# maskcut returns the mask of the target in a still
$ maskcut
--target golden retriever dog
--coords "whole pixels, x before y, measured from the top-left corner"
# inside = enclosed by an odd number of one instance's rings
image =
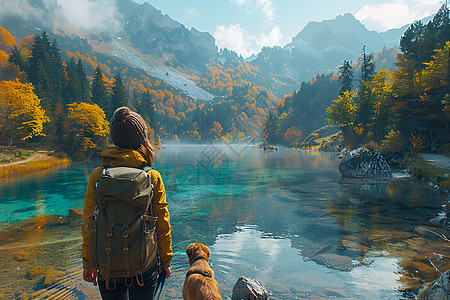
[[[187,272],[183,288],[183,299],[188,300],[217,300],[222,299],[217,281],[213,279],[214,273],[209,264],[210,249],[202,243],[193,243],[187,247],[186,252],[189,259],[190,268]]]

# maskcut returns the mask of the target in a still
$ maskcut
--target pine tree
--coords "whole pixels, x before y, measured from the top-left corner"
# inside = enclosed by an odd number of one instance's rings
[[[51,110],[51,100],[49,83],[50,79],[49,80],[47,69],[49,65],[50,59],[50,43],[47,35],[45,30],[42,36],[36,35],[33,41],[30,62],[30,68],[28,71],[28,78],[35,88],[35,92],[42,101],[42,104],[45,110],[47,111]]]
[[[20,71],[28,71],[29,69],[29,63],[28,59],[24,54],[23,52],[19,50],[15,45],[14,47],[11,54],[8,59],[9,62],[13,63],[19,67]]]
[[[156,127],[157,122],[156,121],[156,110],[155,105],[149,92],[146,92],[142,94],[142,96],[139,109],[142,113],[143,118],[148,122],[151,128],[155,129],[156,133],[158,131]]]
[[[343,65],[339,67],[340,74],[339,75],[339,81],[341,85],[341,89],[340,92],[341,96],[345,91],[351,91],[353,87],[353,75],[352,68],[349,62],[344,60]]]
[[[108,119],[111,114],[110,101],[109,102],[108,92],[106,84],[104,80],[104,76],[100,67],[98,66],[97,66],[94,77],[92,87],[92,101],[93,103],[98,105],[104,112]]]
[[[62,96],[63,90],[65,83],[65,74],[63,62],[60,51],[57,44],[56,40],[54,40],[50,47],[50,64],[48,70],[48,77],[50,80],[49,85],[51,89],[51,96],[54,98],[53,103],[55,104],[57,103],[62,104]]]
[[[370,83],[363,81],[360,85],[358,92],[358,97],[357,104],[355,112],[355,126],[360,127],[364,131],[359,134],[365,136],[371,130],[374,106],[374,99]]]
[[[111,109],[112,112],[116,110],[117,108],[128,105],[128,95],[125,87],[122,80],[120,73],[114,77],[115,80],[114,85],[112,88]]]
[[[83,64],[81,59],[80,57],[77,63],[76,73],[78,77],[79,83],[80,93],[79,91],[80,102],[89,102],[89,90],[90,86],[89,85],[89,81],[86,75],[86,72]]]
[[[363,46],[363,48],[361,60],[362,61],[361,66],[361,79],[360,84],[363,80],[365,82],[369,82],[373,79],[372,78],[375,73],[375,64],[373,61],[373,56],[372,54],[366,55],[365,46]]]
[[[425,27],[421,21],[416,21],[411,24],[407,30],[405,31],[400,40],[400,48],[403,54],[407,56],[408,59],[414,59],[419,60],[420,50],[422,46],[421,42],[421,38],[424,32]]]
[[[63,94],[65,102],[65,104],[67,104],[75,102],[79,103],[79,97],[78,93],[80,89],[79,80],[79,79],[76,72],[76,65],[74,59],[72,58],[69,62],[66,69],[67,77],[65,86]]]

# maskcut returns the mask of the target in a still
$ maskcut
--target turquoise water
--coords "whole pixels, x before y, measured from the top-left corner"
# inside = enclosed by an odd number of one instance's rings
[[[276,152],[264,152],[253,146],[196,146],[184,145],[163,147],[153,167],[161,172],[167,192],[172,226],[173,246],[175,254],[172,266],[174,273],[165,286],[173,292],[166,295],[166,299],[180,299],[182,283],[188,266],[184,250],[191,242],[201,242],[212,248],[211,264],[225,299],[231,296],[232,286],[241,275],[261,281],[271,294],[271,299],[306,299],[313,296],[328,298],[338,297],[348,299],[404,299],[412,295],[398,291],[403,286],[399,279],[403,271],[400,262],[403,258],[390,246],[407,233],[409,238],[421,238],[415,228],[428,224],[431,217],[441,212],[443,200],[423,182],[398,173],[390,182],[358,181],[341,180],[337,167],[339,163],[334,154],[282,149]],[[69,208],[83,208],[85,188],[91,171],[100,161],[73,163],[69,168],[42,175],[0,183],[1,212],[0,222],[13,223],[39,215],[48,214],[67,215]]]

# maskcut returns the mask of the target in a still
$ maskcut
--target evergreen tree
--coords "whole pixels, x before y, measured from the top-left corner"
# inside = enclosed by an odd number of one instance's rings
[[[155,129],[156,133],[158,131],[156,127],[157,122],[156,121],[156,110],[155,105],[149,92],[146,92],[142,94],[142,97],[140,103],[140,109],[142,113],[143,117],[149,124],[151,128]]]
[[[92,101],[93,103],[98,105],[104,112],[108,119],[111,114],[110,102],[109,100],[107,86],[104,80],[104,76],[100,67],[98,66],[97,65],[95,72],[92,85]]]
[[[365,129],[366,133],[369,128],[370,128],[370,124],[372,119],[372,115],[374,107],[374,101],[372,91],[369,82],[362,82],[358,91],[358,100],[356,109],[355,114],[355,120],[356,126],[360,126]]]
[[[28,78],[35,88],[35,92],[42,101],[42,105],[46,111],[50,111],[52,107],[51,106],[50,84],[50,79],[48,75],[48,67],[50,64],[50,43],[47,35],[45,30],[42,36],[36,35],[33,41],[31,53],[30,64],[30,68],[28,72]]]
[[[64,67],[59,48],[55,40],[51,45],[47,34],[45,31],[41,36],[37,35],[33,41],[30,62],[30,66],[28,72],[28,78],[35,88],[35,92],[42,100],[42,104],[45,110],[49,112],[54,112],[57,104],[62,104],[62,93],[64,85]],[[52,119],[52,114],[50,114],[50,119]]]
[[[271,110],[268,115],[266,122],[264,123],[263,132],[263,138],[266,144],[277,144],[278,140],[279,140],[277,135],[278,131],[278,117],[277,112]]]
[[[363,46],[363,48],[361,60],[362,61],[361,68],[361,84],[363,80],[365,82],[369,82],[373,79],[372,78],[375,73],[375,64],[373,61],[373,56],[372,54],[366,55],[365,46]]]
[[[80,89],[79,79],[76,72],[76,64],[73,58],[69,61],[69,62],[66,69],[67,77],[67,78],[63,94],[65,102],[65,104],[67,104],[75,102],[79,103],[80,101],[78,93]]]
[[[407,56],[409,60],[410,59],[420,60],[419,57],[420,51],[422,46],[421,42],[421,38],[424,32],[425,27],[421,21],[416,21],[411,24],[407,30],[405,31],[400,40],[400,48],[403,54]]]
[[[340,92],[341,96],[345,91],[351,91],[353,88],[353,75],[352,68],[349,62],[344,60],[343,65],[339,67],[340,74],[339,75],[339,81],[341,85],[341,89]]]
[[[120,73],[114,77],[115,80],[114,85],[112,88],[111,109],[113,113],[117,108],[128,105],[128,95],[125,87],[122,80]]]
[[[24,71],[28,72],[29,68],[29,60],[27,56],[15,46],[14,47],[11,54],[8,59],[9,62],[13,63],[19,67],[20,71]]]
[[[50,64],[48,70],[48,77],[50,81],[49,85],[51,89],[51,95],[53,98],[54,104],[58,103],[62,105],[62,96],[63,90],[65,83],[65,72],[63,62],[60,51],[57,44],[56,40],[54,40],[50,47]]]
[[[83,66],[81,60],[78,60],[77,64],[72,57],[66,69],[67,76],[64,91],[64,96],[65,104],[74,103],[89,102],[89,83]]]
[[[89,102],[89,90],[90,86],[89,85],[89,81],[86,75],[86,72],[83,64],[81,59],[80,57],[77,63],[76,73],[78,77],[79,83],[80,93],[79,91],[80,102]]]

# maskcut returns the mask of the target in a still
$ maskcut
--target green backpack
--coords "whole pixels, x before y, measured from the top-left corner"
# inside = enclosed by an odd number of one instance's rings
[[[92,265],[99,270],[101,277],[106,280],[106,287],[110,290],[109,283],[112,277],[115,289],[115,282],[114,277],[131,277],[131,283],[124,282],[130,286],[135,276],[138,284],[143,285],[142,273],[148,270],[157,263],[157,250],[155,229],[157,217],[153,215],[151,201],[153,194],[153,186],[150,175],[147,171],[151,169],[147,167],[142,169],[129,167],[107,167],[102,170],[101,175],[96,185],[94,197],[96,205],[89,227],[91,230],[89,240],[89,250]]]

